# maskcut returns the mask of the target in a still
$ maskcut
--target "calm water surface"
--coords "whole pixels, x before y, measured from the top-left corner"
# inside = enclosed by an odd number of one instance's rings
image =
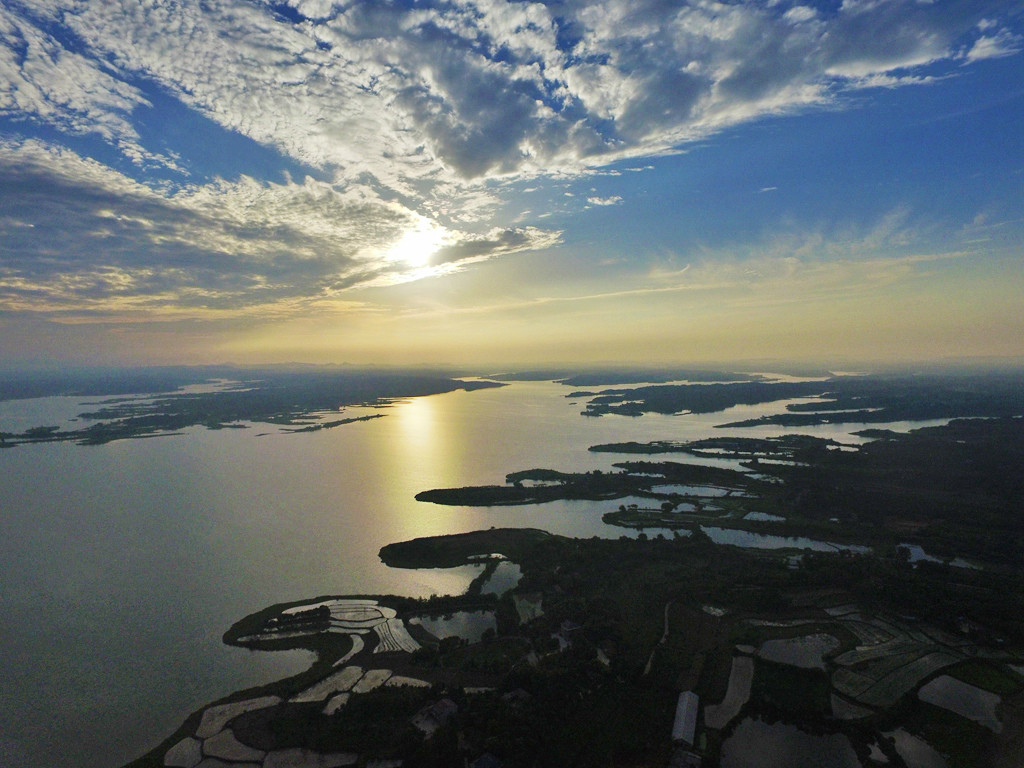
[[[410,619],[410,623],[419,624],[436,637],[440,639],[452,637],[459,637],[473,643],[481,640],[485,632],[489,629],[496,631],[497,627],[494,611],[458,611],[443,616],[433,617],[415,617]]]
[[[502,388],[418,398],[386,409],[387,417],[314,433],[288,434],[263,424],[244,430],[189,429],[184,435],[85,446],[64,443],[29,445],[0,451],[0,600],[4,651],[0,656],[0,766],[101,768],[123,764],[160,742],[189,713],[217,697],[303,670],[311,659],[304,653],[254,653],[222,646],[221,635],[236,619],[272,603],[329,594],[396,593],[421,596],[462,591],[479,568],[413,571],[385,568],[376,556],[381,545],[410,538],[497,526],[533,526],[568,535],[619,537],[625,531],[600,523],[600,513],[616,506],[564,501],[530,507],[462,508],[418,503],[413,495],[428,488],[503,482],[506,472],[538,466],[563,470],[611,469],[614,462],[645,457],[587,452],[588,445],[604,442],[694,439],[711,434],[714,424],[783,411],[784,402],[697,416],[579,417],[582,403],[566,400],[567,388],[548,382],[526,382]],[[18,432],[29,426],[60,423],[83,410],[76,397],[0,402],[0,429]],[[795,431],[859,442],[835,425]],[[760,428],[743,434],[782,434],[783,428]],[[372,412],[350,407],[345,416]]]
[[[861,764],[852,746],[846,736],[840,734],[828,735],[813,735],[805,732],[792,725],[779,722],[770,724],[759,719],[746,718],[736,728],[729,738],[722,744],[721,759],[722,768],[860,768]]]

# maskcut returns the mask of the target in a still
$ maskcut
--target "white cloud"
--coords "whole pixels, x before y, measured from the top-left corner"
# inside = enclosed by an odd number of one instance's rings
[[[977,39],[963,57],[968,63],[984,59],[999,58],[1015,54],[1021,50],[1022,40],[1020,36],[1012,34],[1008,29],[1001,29],[992,34],[984,34]],[[992,24],[979,24],[979,29],[986,32],[991,29]]]
[[[783,15],[785,19],[793,23],[798,23],[815,19],[818,15],[816,9],[806,6],[794,6]]]
[[[52,127],[67,135],[99,137],[138,165],[175,168],[172,148],[142,139],[139,120],[153,118],[145,93],[159,91],[219,125],[321,171],[327,182],[264,183],[247,177],[157,191],[78,156],[26,142],[5,144],[0,160],[24,188],[4,203],[11,255],[0,262],[4,301],[33,302],[134,295],[153,305],[238,306],[334,295],[353,286],[387,284],[456,270],[483,258],[558,243],[558,234],[529,228],[491,231],[490,217],[513,182],[540,176],[570,180],[625,159],[664,155],[735,123],[836,102],[849,90],[929,83],[920,66],[1010,55],[1020,47],[995,4],[929,4],[911,0],[848,0],[828,12],[792,2],[569,0],[555,4],[493,0],[399,3],[288,0],[291,11],[259,0],[182,0],[173,4],[144,0],[38,0],[0,4],[0,115]],[[432,233],[425,264],[393,258],[394,248],[411,231]],[[619,203],[619,199],[593,196],[590,205]],[[43,211],[66,226],[43,226]]]
[[[621,203],[623,199],[621,196],[615,195],[616,196],[602,197],[588,197],[587,200],[590,205],[601,206],[613,206]]]
[[[140,91],[104,69],[101,62],[67,49],[55,38],[18,13],[15,7],[0,6],[0,114],[16,118],[30,117],[53,125],[70,134],[94,133],[116,146],[129,158],[137,163],[152,161],[175,168],[170,158],[144,150],[138,142],[139,136],[130,118],[135,107],[149,104]]]
[[[458,0],[433,7],[297,0],[291,4],[304,19],[296,24],[263,5],[239,0],[185,0],[172,6],[157,3],[52,1],[46,13],[84,42],[83,53],[72,52],[25,17],[4,11],[4,71],[10,108],[77,131],[92,130],[115,141],[134,141],[130,113],[145,100],[130,84],[132,76],[155,80],[184,102],[222,125],[312,165],[340,169],[350,180],[368,174],[387,187],[439,207],[483,176],[575,171],[627,157],[660,154],[727,124],[834,100],[837,90],[875,78],[907,76],[905,70],[953,56],[956,38],[975,29],[981,34],[965,56],[970,60],[1014,51],[1012,36],[1004,30],[993,35],[990,21],[909,0],[845,2],[837,12],[824,16],[808,6],[700,1],[681,4],[605,0],[564,2],[555,13],[544,4],[483,0]],[[912,83],[912,79],[886,81],[887,85]]]
[[[98,311],[121,311],[127,306],[161,312],[176,308],[197,314],[258,308],[285,312],[333,299],[347,302],[350,289],[408,281],[459,270],[467,264],[523,250],[548,247],[558,241],[559,233],[526,227],[477,235],[439,227],[397,203],[381,200],[361,189],[347,190],[307,178],[302,183],[268,184],[244,177],[237,181],[187,187],[174,193],[156,191],[94,161],[36,141],[0,143],[0,165],[5,171],[5,195],[0,231],[6,249],[0,265],[0,309],[48,311],[87,306]],[[425,223],[437,233],[435,253],[421,263],[389,256],[410,232],[422,231]]]

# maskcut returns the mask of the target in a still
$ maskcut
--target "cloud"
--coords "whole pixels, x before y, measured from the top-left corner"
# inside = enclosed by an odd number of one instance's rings
[[[599,206],[611,206],[619,204],[624,200],[621,196],[615,195],[616,196],[603,197],[588,197],[587,201],[590,205]]]
[[[1015,35],[1008,29],[998,29],[991,34],[987,34],[995,25],[991,22],[983,22],[978,25],[983,34],[977,39],[973,43],[963,56],[967,63],[985,59],[999,58],[1015,54],[1021,50],[1022,40],[1021,36]]]
[[[200,312],[328,301],[355,287],[390,284],[456,271],[484,259],[557,244],[560,234],[529,227],[495,229],[492,217],[512,183],[540,177],[574,179],[627,159],[665,155],[738,122],[842,102],[844,94],[870,87],[904,87],[931,81],[935,64],[952,66],[1012,53],[1020,47],[1004,3],[993,0],[953,4],[898,0],[849,0],[825,8],[784,1],[564,0],[558,3],[493,0],[427,0],[415,3],[233,0],[182,0],[173,4],[136,0],[13,0],[0,6],[0,114],[15,126],[42,126],[64,138],[97,140],[130,161],[119,171],[66,150],[27,141],[7,142],[0,152],[5,253],[0,265],[0,300],[5,308],[58,309],[84,302],[102,308],[119,304]],[[317,171],[318,178],[274,184],[245,176],[228,180],[175,175],[196,171],[175,155],[174,137],[159,132],[156,95]],[[423,226],[438,236],[421,263],[394,257],[396,243]],[[165,170],[163,185],[142,183],[156,165]],[[618,203],[613,196],[588,198],[590,205]]]
[[[33,22],[27,15],[19,13],[16,5],[0,6],[0,114],[19,119],[30,118],[53,126],[71,135],[95,134],[118,148],[123,155],[137,165],[159,165],[178,172],[182,171],[170,156],[143,149],[131,116],[137,107],[150,105],[139,89],[110,72],[100,61],[67,48],[58,38]]]
[[[438,252],[435,266],[423,267],[386,258],[388,251],[423,219],[399,204],[386,202],[358,190],[348,191],[308,178],[301,183],[269,184],[249,179],[183,188],[173,193],[154,190],[98,163],[34,140],[21,143],[0,143],[0,166],[4,172],[0,188],[0,233],[6,248],[0,267],[0,307],[10,310],[59,312],[87,308],[99,313],[150,310],[154,312],[184,311],[200,317],[211,313],[255,310],[288,313],[334,300],[345,302],[349,289],[392,283],[454,271],[468,263],[558,242],[558,234],[533,228],[508,229],[479,236],[449,228],[442,233],[447,246]]]
[[[1009,31],[994,32],[988,17],[998,3],[972,3],[956,9],[908,0],[845,3],[828,14],[803,5],[700,1],[684,3],[567,0],[555,9],[541,3],[470,0],[412,4],[291,2],[291,9],[238,0],[184,1],[173,6],[135,2],[105,3],[51,0],[44,20],[13,10],[3,11],[3,75],[8,84],[8,108],[69,130],[95,132],[126,147],[137,146],[130,116],[145,100],[132,84],[134,78],[152,79],[191,108],[227,127],[312,166],[341,169],[350,180],[365,174],[393,190],[431,200],[455,195],[471,181],[492,175],[530,175],[600,166],[625,157],[657,155],[734,122],[834,101],[843,88],[878,82],[895,85],[911,69],[954,56],[963,35],[975,35],[967,60],[1015,51]],[[62,46],[56,27],[82,41],[81,53]]]
[[[467,236],[461,242],[443,247],[434,254],[430,260],[432,264],[466,263],[472,261],[529,250],[540,250],[554,246],[561,241],[561,232],[544,230],[533,227],[516,228],[494,229],[481,236]]]

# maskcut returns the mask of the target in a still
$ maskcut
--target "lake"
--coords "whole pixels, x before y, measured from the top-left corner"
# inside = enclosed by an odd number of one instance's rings
[[[220,635],[236,620],[271,603],[330,594],[402,594],[419,596],[461,592],[480,567],[411,571],[385,568],[376,554],[382,545],[415,537],[501,526],[532,526],[567,535],[620,537],[626,531],[601,523],[600,516],[620,503],[564,502],[522,507],[462,508],[416,502],[413,495],[428,488],[500,483],[509,471],[540,467],[569,471],[612,468],[614,462],[643,457],[587,452],[589,445],[611,442],[694,439],[711,435],[713,425],[783,411],[784,402],[699,415],[583,418],[583,402],[565,399],[570,389],[550,382],[523,382],[500,388],[416,398],[379,411],[387,417],[310,433],[290,434],[263,423],[244,430],[188,429],[185,434],[88,446],[60,443],[28,445],[0,451],[0,603],[4,616],[0,671],[5,687],[0,703],[0,766],[108,768],[139,756],[172,732],[188,713],[231,692],[299,672],[310,663],[306,653],[255,653],[223,646]],[[46,398],[0,403],[0,428],[13,431],[70,418],[101,398]],[[810,433],[856,443],[853,424],[806,429],[759,428],[750,434]],[[345,417],[377,412],[368,408],[347,408]]]

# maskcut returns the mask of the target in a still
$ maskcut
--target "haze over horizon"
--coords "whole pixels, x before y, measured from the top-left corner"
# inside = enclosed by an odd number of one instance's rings
[[[1024,356],[1024,3],[981,0],[954,3],[911,0],[506,2],[502,0],[360,2],[232,0],[98,3],[81,0],[14,0],[0,6],[0,358],[6,363],[117,364],[327,362],[470,365],[486,359],[538,364],[619,360],[658,363],[744,359],[884,361]]]

